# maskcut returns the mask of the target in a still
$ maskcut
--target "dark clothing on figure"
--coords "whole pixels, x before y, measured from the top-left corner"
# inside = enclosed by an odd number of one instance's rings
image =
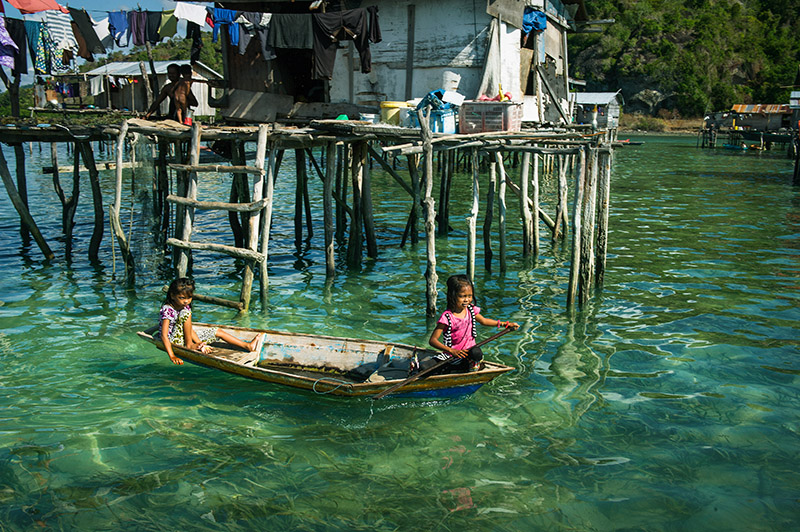
[[[314,42],[312,26],[312,15],[308,14],[279,14],[275,13],[271,18],[268,42],[271,48],[287,48],[310,49],[314,48]]]
[[[331,79],[339,41],[353,40],[361,58],[361,73],[367,73],[371,72],[371,53],[369,47],[369,34],[367,9],[360,8],[345,11],[330,13],[313,14],[314,56],[312,79]]]
[[[483,354],[480,347],[474,346],[468,350],[468,356],[462,359],[453,357],[451,362],[444,364],[428,375],[434,375],[469,372],[470,368],[470,363],[475,362],[480,363],[483,359]],[[426,359],[420,360],[420,371],[425,370],[437,364],[449,356],[445,353]]]

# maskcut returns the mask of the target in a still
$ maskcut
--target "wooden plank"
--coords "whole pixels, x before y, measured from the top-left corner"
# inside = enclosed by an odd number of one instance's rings
[[[173,169],[181,171],[193,171],[199,173],[236,173],[263,174],[265,173],[264,169],[256,167],[246,166],[214,165],[188,165],[184,164],[170,163],[168,166]]]
[[[192,128],[192,139],[190,147],[190,166],[198,166],[202,127],[199,121],[194,121]],[[182,229],[179,240],[189,242],[192,233],[195,210],[190,206],[184,209]],[[190,250],[195,248],[181,246],[181,250],[178,257],[177,270],[178,277],[185,277],[187,273],[190,257]],[[188,175],[188,181],[186,193],[186,198],[190,200],[196,200],[197,194],[197,172],[191,171]]]
[[[173,238],[168,238],[167,244],[181,249],[207,251],[217,252],[238,258],[249,260],[256,262],[260,262],[264,260],[264,256],[259,252],[221,244],[212,243],[190,242]]]
[[[262,198],[261,200],[248,203],[233,203],[223,202],[201,201],[174,195],[168,195],[166,199],[168,202],[192,207],[199,210],[220,210],[232,212],[256,212],[261,210],[266,204],[266,200]]]

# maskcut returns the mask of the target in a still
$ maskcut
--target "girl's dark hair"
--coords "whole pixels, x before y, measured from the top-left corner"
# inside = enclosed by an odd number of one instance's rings
[[[473,304],[475,300],[475,289],[471,280],[466,275],[461,274],[450,276],[447,281],[447,308],[452,311],[456,306],[456,300],[460,289],[465,286],[471,287],[473,291]]]
[[[183,277],[175,279],[169,286],[165,302],[168,303],[172,303],[176,297],[183,295],[185,296],[192,297],[195,287],[195,283],[192,279]]]

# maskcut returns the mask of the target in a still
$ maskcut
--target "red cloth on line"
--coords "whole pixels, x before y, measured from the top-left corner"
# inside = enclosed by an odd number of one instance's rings
[[[48,10],[58,10],[69,15],[69,11],[67,8],[60,5],[54,0],[8,0],[10,4],[19,10],[23,14],[30,14]]]

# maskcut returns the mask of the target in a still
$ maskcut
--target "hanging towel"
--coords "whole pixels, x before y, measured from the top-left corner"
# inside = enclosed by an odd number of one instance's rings
[[[60,5],[53,0],[9,0],[10,4],[19,10],[21,14],[30,14],[50,10],[56,10],[66,14],[68,13],[68,9]]]
[[[76,38],[78,34],[82,35],[87,49],[90,54],[105,54],[106,51],[94,29],[94,25],[88,13],[83,9],[69,8],[70,13],[73,22],[77,28],[77,31],[73,28]]]
[[[19,49],[17,45],[11,37],[8,32],[5,25],[6,20],[4,16],[0,16],[0,65],[1,65],[13,70],[15,66],[14,56],[19,53]]]
[[[71,22],[73,21],[69,15],[58,11],[45,11],[44,22],[48,30],[56,49],[59,50],[68,50],[72,51],[78,49],[78,45],[73,32]]]
[[[339,41],[353,40],[361,58],[361,73],[367,73],[371,72],[371,53],[369,47],[368,14],[364,8],[328,13],[313,14],[314,46],[313,51],[314,61],[312,78],[331,80]]]
[[[288,48],[313,49],[314,40],[312,34],[312,14],[274,14],[271,19],[268,43],[273,48]]]
[[[132,11],[128,13],[128,29],[129,43],[132,41],[135,46],[142,46],[145,44],[146,36],[147,16],[147,12],[143,11]]]
[[[28,44],[24,21],[22,19],[6,18],[7,31],[19,50],[14,56],[14,68],[12,71],[12,75],[26,74],[28,70],[27,54]]]
[[[177,33],[177,19],[174,15],[174,10],[167,11],[163,11],[162,14],[158,32],[160,39],[171,38]]]
[[[174,14],[177,19],[187,20],[196,24],[202,28],[206,22],[207,10],[205,6],[184,2],[177,2]]]
[[[37,69],[38,56],[37,58],[37,52],[40,48],[41,22],[37,21],[31,21],[25,20],[24,24],[28,40],[28,47],[32,65],[34,66],[34,74],[45,73],[41,72]],[[42,64],[46,64],[46,60],[42,59]]]
[[[212,41],[216,43],[218,39],[218,33],[222,25],[228,26],[229,38],[229,44],[232,46],[238,46],[239,42],[239,29],[237,24],[234,24],[237,12],[233,10],[218,8],[214,8],[213,13],[213,17],[215,24],[212,33]]]
[[[90,78],[90,92],[92,96],[97,96],[103,92],[103,77],[104,76],[101,75]]]
[[[123,45],[121,41],[128,32],[128,13],[124,11],[109,12],[108,22],[109,30],[117,46],[122,47],[128,46],[130,41],[129,36],[126,39],[126,43]]]
[[[162,12],[160,11],[147,11],[146,28],[145,30],[146,34],[146,40],[152,44],[156,44],[160,41],[159,28],[161,24]]]
[[[107,50],[113,48],[114,40],[110,30],[108,17],[97,22],[93,22],[93,28],[98,38],[103,46]]]

